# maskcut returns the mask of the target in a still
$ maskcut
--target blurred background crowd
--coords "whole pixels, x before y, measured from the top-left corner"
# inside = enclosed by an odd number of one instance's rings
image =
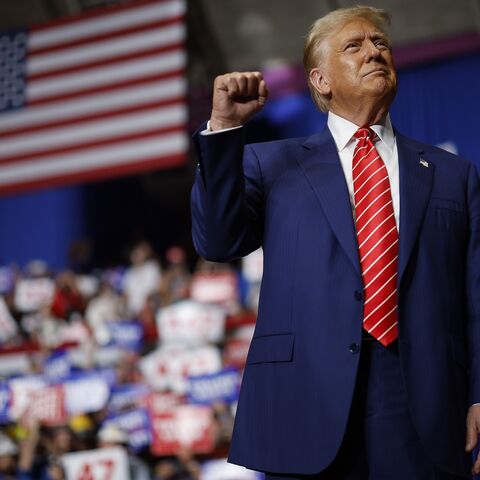
[[[125,451],[131,479],[179,480],[261,478],[253,472],[225,465],[241,375],[253,329],[262,269],[262,253],[257,251],[235,267],[199,260],[192,273],[186,262],[185,252],[179,247],[171,247],[160,260],[148,242],[140,242],[131,249],[129,265],[81,274],[70,271],[53,271],[42,261],[32,261],[23,270],[8,265],[0,270],[0,314],[1,318],[0,375],[0,479],[65,479],[65,454],[103,448],[117,456],[119,447]],[[86,471],[80,479],[94,478]]]

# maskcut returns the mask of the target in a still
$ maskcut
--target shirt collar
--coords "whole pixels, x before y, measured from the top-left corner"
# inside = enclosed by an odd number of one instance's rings
[[[343,150],[349,143],[349,142],[354,140],[353,136],[359,127],[350,121],[329,111],[328,116],[327,124],[339,152]],[[393,151],[395,142],[395,137],[389,114],[388,114],[383,123],[371,125],[371,129],[376,133],[379,138],[389,149]]]

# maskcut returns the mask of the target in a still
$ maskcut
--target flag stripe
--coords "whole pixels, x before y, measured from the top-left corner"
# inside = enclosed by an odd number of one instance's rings
[[[156,127],[165,128],[169,125],[184,125],[187,120],[187,113],[184,105],[180,104],[150,111],[144,111],[88,122],[81,125],[71,125],[61,128],[56,128],[47,134],[43,131],[30,134],[19,135],[3,140],[0,144],[0,162],[2,163],[14,161],[17,157],[24,157],[29,154],[39,153],[60,148],[64,148],[68,145],[80,145],[85,142],[98,141],[103,137],[108,138],[115,136],[121,137],[129,132],[138,133],[144,129],[149,130]]]
[[[117,7],[109,9],[102,9],[85,14],[78,18],[68,18],[51,22],[43,27],[39,26],[32,28],[32,33],[29,44],[29,50],[34,50],[51,46],[74,40],[89,38],[94,35],[103,34],[109,32],[120,31],[155,20],[182,16],[185,12],[185,3],[181,1],[172,1],[164,2],[152,1],[145,4],[130,4],[127,8]]]
[[[57,75],[53,78],[36,81],[27,87],[27,101],[36,100],[47,97],[51,99],[68,94],[77,94],[81,91],[89,91],[93,88],[97,88],[124,83],[124,82],[161,74],[184,68],[186,63],[186,57],[183,50],[179,49],[162,55],[149,55],[145,58],[135,59],[124,62],[117,65],[108,65],[87,70],[82,73],[76,72]]]
[[[123,88],[113,91],[108,96],[103,93],[84,96],[82,98],[36,105],[24,110],[9,112],[0,117],[0,138],[10,135],[43,129],[96,118],[117,113],[125,113],[152,106],[159,106],[178,101],[186,95],[186,82],[184,78],[176,76],[174,78],[161,81],[156,81],[143,84],[140,89],[135,85],[131,87]]]
[[[61,73],[74,69],[79,70],[87,66],[91,68],[92,65],[101,65],[101,62],[107,60],[111,62],[118,59],[131,58],[133,54],[146,51],[161,52],[167,47],[181,44],[185,37],[185,29],[184,24],[179,22],[164,29],[145,31],[96,43],[93,49],[91,44],[83,46],[65,49],[61,51],[39,55],[29,55],[29,61],[27,67],[27,73],[30,79],[40,78],[40,75]]]
[[[92,169],[100,165],[105,166],[121,165],[130,162],[140,161],[150,158],[156,158],[163,156],[184,154],[188,144],[188,138],[184,131],[173,134],[158,135],[153,138],[142,142],[132,141],[118,142],[114,147],[110,145],[93,148],[84,151],[52,156],[45,158],[40,163],[34,160],[0,166],[0,187],[5,184],[22,181],[30,181],[45,178],[53,174],[70,174]]]
[[[65,41],[59,44],[55,44],[42,48],[32,48],[28,51],[31,59],[37,55],[59,51],[70,48],[110,39],[122,36],[126,34],[132,34],[150,29],[158,29],[173,24],[178,23],[185,19],[182,14],[181,16],[175,16],[171,18],[153,21],[126,28],[123,30],[104,33],[101,33],[77,40]]]

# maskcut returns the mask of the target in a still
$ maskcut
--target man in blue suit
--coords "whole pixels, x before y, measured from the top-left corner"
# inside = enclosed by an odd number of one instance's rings
[[[211,121],[194,137],[199,160],[192,196],[193,239],[198,253],[212,261],[227,261],[264,247],[264,271],[257,324],[245,367],[229,461],[266,472],[267,479],[340,479],[407,480],[460,479],[480,471],[480,461],[470,462],[480,428],[480,304],[480,181],[473,164],[440,149],[406,138],[392,127],[388,111],[396,91],[396,78],[387,31],[389,18],[385,11],[365,6],[336,10],[315,22],[305,42],[304,62],[310,88],[318,108],[329,112],[326,129],[310,137],[245,146],[243,125],[263,107],[269,93],[259,72],[233,73],[215,78]]]

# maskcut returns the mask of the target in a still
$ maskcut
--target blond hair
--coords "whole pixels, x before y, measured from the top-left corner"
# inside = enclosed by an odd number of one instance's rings
[[[337,9],[318,19],[314,22],[309,31],[305,41],[303,53],[303,62],[308,84],[313,100],[321,111],[328,112],[328,100],[315,89],[310,80],[310,73],[312,69],[317,67],[322,59],[322,42],[337,29],[358,18],[366,19],[370,22],[383,33],[388,36],[388,28],[390,24],[390,15],[385,10],[367,6],[359,6]]]

